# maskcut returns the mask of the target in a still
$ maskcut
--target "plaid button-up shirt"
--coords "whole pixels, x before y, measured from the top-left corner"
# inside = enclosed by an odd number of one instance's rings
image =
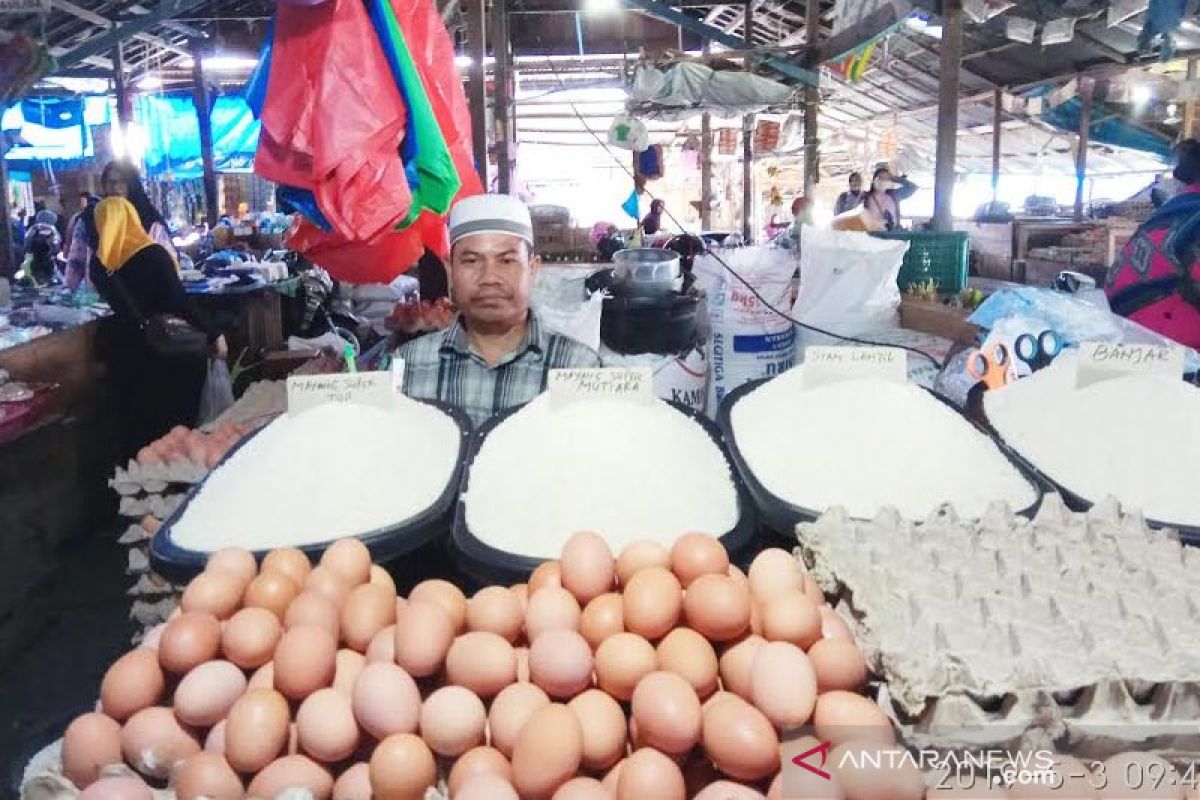
[[[493,367],[470,347],[460,315],[446,331],[434,332],[402,345],[395,354],[405,362],[404,393],[412,398],[437,400],[462,409],[477,427],[492,416],[508,408],[531,401],[546,388],[549,370],[561,368],[587,368],[599,366],[599,357],[590,348],[568,337],[548,331],[531,310],[523,339]]]

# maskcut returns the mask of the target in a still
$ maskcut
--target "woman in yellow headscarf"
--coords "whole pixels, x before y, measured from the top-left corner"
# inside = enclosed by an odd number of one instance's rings
[[[93,212],[94,230],[89,232],[93,256],[89,271],[93,285],[114,311],[110,361],[121,392],[126,420],[125,448],[130,456],[177,425],[194,426],[197,422],[200,397],[207,371],[207,359],[202,356],[161,356],[147,346],[142,322],[164,313],[181,318],[207,334],[214,357],[225,358],[227,354],[225,339],[187,295],[177,273],[173,256],[147,234],[133,205],[125,197],[113,196],[100,201]]]

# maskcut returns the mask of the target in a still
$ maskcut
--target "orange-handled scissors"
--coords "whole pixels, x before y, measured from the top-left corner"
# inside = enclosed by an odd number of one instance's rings
[[[967,370],[969,375],[977,380],[982,381],[987,389],[1000,388],[1010,381],[1012,362],[1010,352],[1004,344],[996,343],[987,351],[980,349],[972,351],[968,357],[967,364]]]

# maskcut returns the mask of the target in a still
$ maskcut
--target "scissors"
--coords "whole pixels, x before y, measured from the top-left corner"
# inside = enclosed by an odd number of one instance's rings
[[[999,388],[1009,383],[1011,371],[1011,356],[1009,350],[1004,344],[996,343],[988,350],[979,349],[972,351],[967,360],[967,371],[970,376],[984,383],[987,389]]]
[[[1015,353],[1019,359],[1029,365],[1031,371],[1035,372],[1047,366],[1063,350],[1063,339],[1055,330],[1045,330],[1036,336],[1029,334],[1023,334],[1015,340]]]

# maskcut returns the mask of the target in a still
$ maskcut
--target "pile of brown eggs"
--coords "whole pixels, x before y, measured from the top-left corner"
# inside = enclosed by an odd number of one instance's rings
[[[136,456],[137,463],[142,466],[186,460],[211,470],[251,429],[247,425],[225,424],[208,433],[176,425],[170,432],[141,449]]]
[[[542,563],[525,585],[485,587],[469,598],[450,582],[429,579],[399,598],[392,580],[356,539],[333,543],[315,568],[299,550],[275,550],[259,566],[246,550],[220,550],[185,590],[178,613],[110,667],[102,682],[99,710],[78,717],[66,731],[62,748],[63,774],[82,789],[83,800],[149,800],[151,786],[169,784],[181,800],[271,798],[298,787],[320,800],[411,800],[445,778],[451,800],[728,799],[780,797],[780,734],[798,725],[891,728],[874,703],[856,692],[867,681],[866,663],[847,629],[798,560],[783,550],[764,550],[743,574],[714,537],[687,533],[669,550],[652,542],[634,542],[615,559],[601,535],[579,532],[565,544],[559,561]],[[110,777],[103,767],[123,761],[143,777]]]

